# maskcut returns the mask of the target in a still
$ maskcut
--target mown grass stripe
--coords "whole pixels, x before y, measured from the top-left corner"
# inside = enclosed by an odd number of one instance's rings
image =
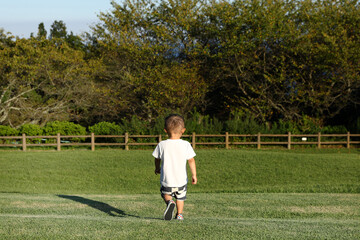
[[[352,224],[360,224],[360,220],[356,220],[322,219],[286,219],[264,218],[245,218],[209,217],[192,217],[186,221],[196,222],[194,221],[203,222],[204,220],[209,221],[213,221],[217,223],[232,222],[242,223],[257,222],[283,222],[306,223],[329,223],[336,224],[340,223],[345,224],[347,223]],[[71,215],[59,215],[49,214],[51,215],[44,214],[40,215],[36,214],[35,215],[29,214],[0,214],[0,217],[11,218],[32,218],[55,219],[76,219],[81,220],[104,221],[147,221],[151,220],[156,221],[165,221],[160,218],[157,219],[129,217],[112,217],[108,216],[100,217],[91,216]],[[174,220],[171,222],[180,222],[175,220]]]
[[[133,221],[150,220],[146,218],[125,217],[111,217],[107,216],[101,217],[90,216],[74,215],[66,215],[46,214],[40,214],[42,215],[36,214],[0,214],[0,217],[11,218],[21,218],[50,219],[72,219],[81,220],[102,221]],[[157,220],[161,220],[160,218]]]

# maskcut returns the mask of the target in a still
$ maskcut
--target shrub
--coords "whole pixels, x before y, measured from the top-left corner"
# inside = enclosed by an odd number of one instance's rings
[[[241,134],[255,134],[259,132],[264,132],[266,129],[265,125],[260,124],[251,117],[240,113],[235,113],[230,119],[225,122],[225,130],[230,133]]]
[[[89,131],[95,134],[96,135],[120,135],[124,133],[124,131],[121,126],[118,125],[114,123],[106,122],[101,122],[89,127]]]
[[[118,125],[114,123],[106,122],[101,122],[89,127],[89,131],[95,134],[96,135],[123,135],[124,131],[121,126]],[[99,140],[97,141],[104,142],[119,142],[124,141],[120,138],[99,138]]]
[[[122,128],[125,130],[123,131],[130,133],[128,134],[144,135],[149,134],[150,124],[150,123],[140,119],[140,118],[134,115],[130,120],[123,119],[122,124]]]
[[[300,133],[308,134],[312,134],[317,133],[321,131],[321,126],[323,125],[320,119],[318,118],[313,118],[306,115],[304,115],[300,121],[297,124]]]
[[[15,136],[19,135],[19,131],[9,126],[0,125],[0,136]]]
[[[74,122],[60,121],[54,121],[52,122],[48,122],[43,129],[44,129],[44,133],[47,135],[55,135],[58,133],[60,133],[62,135],[85,135],[86,133],[86,128],[78,124],[72,123]]]
[[[190,133],[195,132],[199,134],[211,134],[218,133],[220,134],[223,130],[223,124],[216,118],[212,118],[208,115],[203,116],[199,113],[195,111],[190,117],[186,119],[186,124],[187,134],[192,134]]]
[[[270,133],[275,134],[284,134],[290,132],[293,134],[299,134],[301,133],[298,128],[296,123],[292,121],[285,121],[280,119],[279,121],[274,123],[271,128]]]
[[[0,136],[17,136],[19,135],[19,131],[9,126],[0,125]],[[12,140],[10,139],[6,140],[4,139],[0,139],[1,144],[2,143],[7,143],[16,142],[13,138]]]
[[[321,129],[321,133],[328,134],[346,134],[348,130],[347,131],[346,127],[341,125],[342,126],[325,126],[325,127]]]
[[[316,118],[312,118],[308,116],[304,115],[301,119],[294,121],[293,120],[289,120],[285,121],[280,119],[278,122],[273,123],[271,128],[268,132],[268,133],[279,134],[284,134],[288,132],[290,132],[293,134],[313,134],[317,133],[321,131],[321,124],[320,120]]]
[[[54,122],[49,122],[45,125],[43,129],[45,134],[51,136],[57,135],[58,132],[62,135],[85,135],[86,133],[86,128],[78,124],[72,123],[74,122],[62,121],[52,121]],[[79,141],[84,139],[76,138],[72,138],[69,140],[74,141]]]
[[[33,124],[23,124],[19,129],[19,133],[22,134],[26,134],[28,136],[38,136],[43,134],[43,130],[42,129],[39,125]],[[32,143],[39,142],[40,140],[40,138],[36,138],[34,139],[27,139],[27,142]]]
[[[38,136],[43,134],[43,130],[42,129],[39,125],[33,124],[23,124],[19,129],[19,133],[22,134],[26,134],[28,136]]]
[[[166,133],[164,132],[165,122],[165,117],[169,115],[168,114],[166,115],[161,115],[156,118],[151,126],[151,128],[149,130],[149,134],[154,135],[165,135]]]

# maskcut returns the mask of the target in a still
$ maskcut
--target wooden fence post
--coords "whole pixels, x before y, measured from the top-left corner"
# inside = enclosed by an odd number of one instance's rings
[[[229,134],[230,133],[226,132],[225,137],[225,148],[228,149],[229,149]]]
[[[196,134],[194,131],[192,134],[192,146],[194,150],[196,146]]]
[[[27,150],[26,147],[27,149],[26,144],[26,135],[24,132],[22,135],[22,150],[25,151]]]
[[[61,142],[60,133],[57,133],[57,151],[61,151]]]
[[[347,132],[347,148],[350,149],[350,132]]]
[[[257,149],[261,149],[261,134],[260,131],[257,135]]]
[[[129,136],[127,132],[125,134],[125,150],[129,150],[128,142]]]
[[[158,142],[160,143],[162,140],[162,135],[160,133],[158,137]]]
[[[321,132],[318,132],[318,145],[317,143],[319,150],[321,147]]]
[[[290,151],[291,147],[291,132],[288,132],[288,148]]]
[[[95,136],[93,132],[91,134],[91,151],[95,151]]]

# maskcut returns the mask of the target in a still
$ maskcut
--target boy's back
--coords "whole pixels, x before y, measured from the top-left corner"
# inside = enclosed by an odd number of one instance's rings
[[[168,139],[160,142],[154,151],[153,154],[154,157],[162,160],[162,163],[160,179],[161,185],[165,187],[179,187],[183,186],[187,184],[187,180],[186,166],[187,160],[191,159],[196,155],[194,151],[189,142],[185,141],[181,139]]]

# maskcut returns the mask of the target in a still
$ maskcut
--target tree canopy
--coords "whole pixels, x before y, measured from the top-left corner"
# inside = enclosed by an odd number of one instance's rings
[[[262,0],[209,1],[197,0],[125,0],[120,2],[112,1],[112,8],[107,12],[100,12],[99,21],[82,37],[67,33],[65,22],[55,21],[51,27],[49,37],[43,25],[39,25],[37,37],[26,39],[15,38],[3,31],[0,35],[0,123],[16,125],[27,122],[45,123],[51,119],[66,119],[91,124],[102,121],[119,122],[124,118],[130,119],[134,115],[149,122],[169,111],[176,111],[185,115],[195,110],[226,120],[235,112],[249,116],[261,122],[296,121],[306,118],[324,124],[336,121],[346,125],[360,117],[360,4],[353,0],[331,0],[321,1],[299,0],[295,1],[283,0],[270,1]],[[22,118],[14,117],[20,111]]]

